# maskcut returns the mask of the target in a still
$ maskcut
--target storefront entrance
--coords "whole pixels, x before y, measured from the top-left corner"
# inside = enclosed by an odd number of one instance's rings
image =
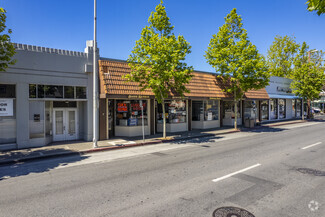
[[[78,128],[77,109],[75,108],[54,108],[53,111],[53,141],[59,141],[74,140],[78,139]]]

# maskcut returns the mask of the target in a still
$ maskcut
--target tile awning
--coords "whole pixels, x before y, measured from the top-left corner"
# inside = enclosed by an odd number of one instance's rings
[[[101,97],[105,98],[106,94],[113,95],[135,95],[150,96],[154,96],[154,93],[149,89],[141,91],[138,82],[128,82],[122,77],[128,74],[131,70],[126,61],[112,60],[99,60],[100,92]],[[215,74],[211,73],[207,73],[194,71],[192,73],[194,76],[186,86],[190,93],[185,93],[185,97],[206,98],[225,98],[230,99],[233,95],[223,92],[221,88],[222,86],[218,81]],[[251,90],[244,94],[247,99],[269,99],[269,98],[264,88],[260,90]],[[171,92],[170,94],[172,97],[173,95]]]

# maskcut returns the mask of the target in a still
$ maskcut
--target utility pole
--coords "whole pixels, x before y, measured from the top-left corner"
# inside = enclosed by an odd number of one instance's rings
[[[97,143],[98,139],[98,96],[98,90],[97,85],[98,87],[98,80],[97,82],[98,77],[97,72],[97,27],[97,2],[98,1],[94,0],[94,31],[93,50],[93,147],[96,148],[98,147]]]

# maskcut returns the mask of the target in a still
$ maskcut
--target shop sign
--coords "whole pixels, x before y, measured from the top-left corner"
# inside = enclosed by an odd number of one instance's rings
[[[34,122],[40,122],[40,114],[34,114]]]
[[[172,99],[188,99],[188,97],[180,97],[174,96],[176,97],[172,97]]]
[[[0,99],[0,116],[13,116],[13,99]]]
[[[222,98],[215,98],[211,97],[208,99],[213,100],[220,100]]]
[[[292,90],[288,87],[283,87],[277,86],[277,91],[282,92],[288,93],[292,93]]]
[[[128,112],[128,108],[126,103],[117,103],[117,111],[121,113],[124,112]]]
[[[150,96],[136,95],[129,95],[128,98],[131,99],[148,99],[149,97]]]

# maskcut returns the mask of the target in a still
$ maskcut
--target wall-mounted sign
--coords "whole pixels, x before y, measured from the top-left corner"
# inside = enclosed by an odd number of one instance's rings
[[[277,86],[277,91],[281,92],[292,93],[292,90],[288,87],[283,87]]]
[[[131,99],[148,99],[149,97],[149,96],[135,95],[129,95],[128,98]]]
[[[0,99],[0,116],[13,116],[13,99]]]
[[[173,96],[172,99],[188,99],[188,97],[183,97]]]
[[[215,98],[211,97],[208,99],[213,100],[220,100],[222,98]]]
[[[40,114],[34,114],[34,122],[40,122]]]

